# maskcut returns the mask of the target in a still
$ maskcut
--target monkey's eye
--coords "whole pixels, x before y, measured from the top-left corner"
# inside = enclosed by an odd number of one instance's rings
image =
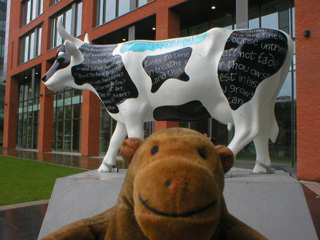
[[[154,155],[159,151],[159,147],[156,145],[152,147],[151,150],[151,154]]]
[[[200,156],[204,159],[206,159],[207,156],[206,155],[205,149],[201,148],[202,149],[198,149],[198,152]]]

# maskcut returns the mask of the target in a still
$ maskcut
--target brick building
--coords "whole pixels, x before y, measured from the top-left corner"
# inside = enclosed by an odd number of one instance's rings
[[[298,0],[249,0],[247,5],[244,0],[188,0],[94,0],[90,1],[60,0],[11,0],[10,25],[8,51],[3,148],[23,148],[32,149],[42,152],[78,152],[85,156],[99,155],[106,152],[115,123],[101,106],[99,100],[92,92],[67,89],[54,93],[48,90],[41,82],[41,76],[45,74],[54,61],[57,48],[63,43],[56,29],[56,23],[59,16],[63,16],[65,27],[68,32],[82,40],[87,32],[93,44],[111,44],[136,39],[145,39],[156,40],[197,34],[214,27],[233,29],[240,27],[256,28],[260,27],[279,28],[290,34],[296,43],[297,59],[295,56],[292,66],[276,103],[276,114],[280,128],[279,138],[276,144],[269,144],[273,164],[297,165],[299,179],[320,181],[320,144],[317,137],[320,133],[320,113],[317,101],[320,95],[317,91],[320,83],[318,76],[319,68],[315,67],[320,54],[316,44],[319,33],[319,23],[313,20],[320,8],[315,0],[306,1]],[[167,122],[145,123],[145,136],[157,129],[173,126],[180,126],[192,128],[215,137],[220,144],[227,144],[233,134],[227,132],[226,127],[214,120],[206,120],[201,122],[175,123]],[[237,161],[245,160],[254,161],[254,147],[251,143],[238,156]]]

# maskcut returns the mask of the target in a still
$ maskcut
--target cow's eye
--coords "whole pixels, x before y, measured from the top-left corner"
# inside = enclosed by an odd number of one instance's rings
[[[198,149],[198,152],[200,156],[204,159],[206,159],[207,156],[206,155],[205,149],[201,148],[202,149]]]
[[[152,147],[151,150],[151,154],[154,155],[159,151],[159,147],[156,145]]]

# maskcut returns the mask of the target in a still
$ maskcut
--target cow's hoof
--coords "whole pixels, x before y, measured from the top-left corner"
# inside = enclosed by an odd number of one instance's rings
[[[255,167],[254,168],[252,172],[258,174],[271,174],[275,173],[275,169],[260,162],[256,161]]]
[[[267,173],[267,170],[264,168],[256,164],[253,170],[252,169],[252,173],[259,174],[263,174]]]
[[[112,170],[112,166],[109,166],[111,167],[104,165],[106,164],[101,164],[98,170],[98,172],[105,173],[111,172]]]

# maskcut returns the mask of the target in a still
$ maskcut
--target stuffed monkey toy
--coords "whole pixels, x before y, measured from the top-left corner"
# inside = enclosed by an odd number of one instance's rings
[[[181,128],[172,128],[157,132],[145,140],[133,138],[125,140],[120,149],[123,158],[130,164],[120,193],[116,205],[110,209],[94,217],[78,221],[61,228],[47,236],[42,240],[92,240],[96,239],[115,240],[223,240],[236,239],[234,240],[266,239],[262,235],[233,216],[228,212],[223,195],[224,181],[224,173],[230,169],[235,158],[232,153],[226,146],[216,146],[203,135],[193,130]]]

